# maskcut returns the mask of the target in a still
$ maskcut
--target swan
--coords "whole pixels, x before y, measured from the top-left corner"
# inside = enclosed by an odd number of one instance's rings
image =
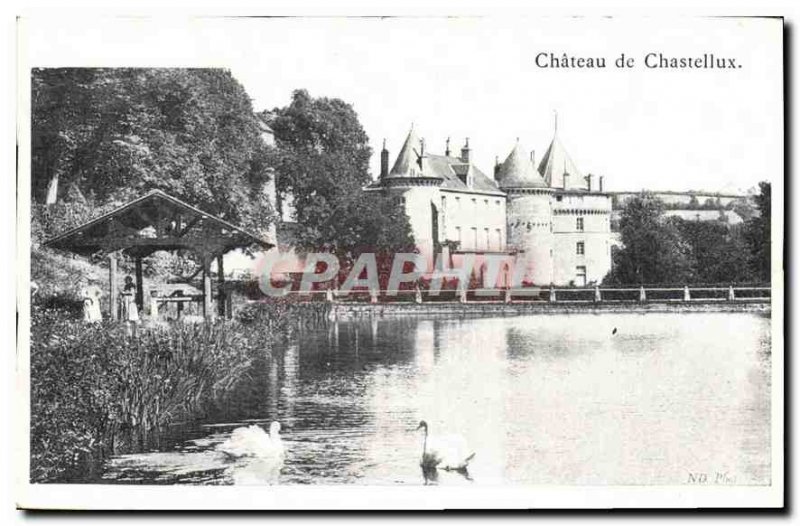
[[[256,424],[246,427],[240,427],[233,430],[229,439],[219,446],[218,450],[231,458],[254,457],[262,459],[273,459],[282,460],[284,453],[284,449],[280,434],[281,425],[278,421],[271,422],[269,434]]]
[[[476,454],[468,449],[466,442],[462,437],[455,435],[438,436],[434,437],[430,436],[427,423],[423,419],[415,430],[423,429],[423,450],[420,465],[424,471],[429,471],[437,468],[465,472],[470,462]]]

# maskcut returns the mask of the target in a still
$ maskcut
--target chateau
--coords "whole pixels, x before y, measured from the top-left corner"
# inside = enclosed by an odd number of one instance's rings
[[[391,168],[385,142],[381,154],[381,177],[365,189],[366,193],[381,191],[395,195],[405,208],[418,249],[432,262],[438,258],[456,268],[466,255],[474,255],[479,269],[485,269],[487,259],[493,256],[501,257],[509,264],[501,273],[501,283],[483,285],[508,284],[509,272],[520,273],[523,283],[539,285],[585,285],[601,281],[611,268],[611,194],[603,192],[603,178],[583,174],[575,165],[559,140],[557,130],[537,168],[534,158],[517,142],[502,163],[496,163],[491,178],[471,162],[468,138],[457,155],[450,151],[449,138],[443,155],[431,153],[412,127]]]

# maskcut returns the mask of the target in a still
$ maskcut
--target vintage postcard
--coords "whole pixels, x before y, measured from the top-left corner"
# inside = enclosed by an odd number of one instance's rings
[[[41,16],[18,20],[18,364],[15,439],[17,506],[28,509],[350,509],[782,507],[784,503],[783,213],[784,209],[784,26],[782,18],[337,17],[61,18]]]

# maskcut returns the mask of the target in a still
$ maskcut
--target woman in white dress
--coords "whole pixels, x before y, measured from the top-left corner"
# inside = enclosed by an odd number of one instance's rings
[[[102,320],[102,316],[100,308],[100,298],[102,295],[100,288],[95,285],[89,285],[82,289],[81,294],[83,301],[83,309],[84,321],[90,323],[97,322]]]
[[[131,276],[126,276],[123,290],[120,296],[122,311],[121,319],[128,322],[137,323],[139,320],[138,308],[136,302],[136,287]]]

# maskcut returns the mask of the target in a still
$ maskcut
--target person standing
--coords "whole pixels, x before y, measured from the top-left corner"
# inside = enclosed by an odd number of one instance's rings
[[[136,286],[131,276],[126,276],[122,293],[120,294],[121,310],[121,319],[131,324],[135,327],[139,320],[138,307],[136,303]]]

